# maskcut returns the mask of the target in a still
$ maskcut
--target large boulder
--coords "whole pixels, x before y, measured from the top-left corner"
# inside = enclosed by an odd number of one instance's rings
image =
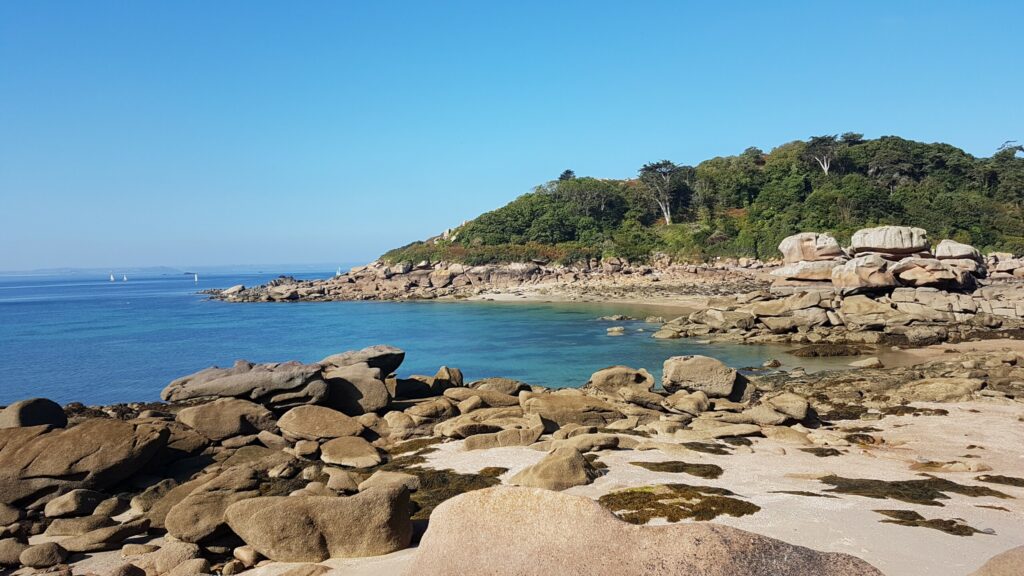
[[[85,488],[101,490],[122,481],[141,469],[167,443],[168,429],[156,423],[133,423],[111,419],[88,419],[73,427],[64,429],[51,429],[46,426],[0,429],[0,503],[28,505],[38,502],[42,503],[72,489]]]
[[[927,251],[929,247],[927,233],[924,229],[904,226],[882,226],[858,230],[852,235],[851,242],[852,249],[855,253],[872,252],[891,254],[912,254]]]
[[[890,267],[891,273],[904,285],[913,287],[930,286],[940,286],[957,288],[964,284],[968,283],[969,274],[958,268],[954,268],[937,259],[929,258],[905,258]]]
[[[906,316],[887,303],[872,299],[864,295],[855,295],[843,299],[839,307],[838,311],[844,323],[848,326],[855,329],[878,328],[885,326],[887,322],[893,321],[901,315]]]
[[[72,516],[82,516],[91,514],[100,503],[108,497],[104,494],[93,490],[83,489],[74,489],[47,502],[44,508],[44,515],[48,518],[58,518]]]
[[[231,529],[248,545],[271,560],[282,562],[319,562],[329,558],[377,556],[403,549],[409,545],[412,534],[408,491],[402,486],[384,486],[370,489],[348,497],[301,496],[253,498],[236,503],[227,508],[226,517]]]
[[[830,235],[809,232],[788,236],[779,244],[778,249],[783,255],[783,263],[790,264],[803,261],[819,261],[830,260],[846,256],[835,238]]]
[[[980,262],[982,259],[980,252],[972,246],[949,239],[943,239],[935,248],[934,253],[936,258],[942,260],[952,260],[967,259]]]
[[[893,401],[922,402],[955,402],[968,400],[972,397],[973,393],[981,389],[984,383],[982,380],[974,378],[952,377],[938,377],[919,380],[905,384],[891,394]]]
[[[558,574],[562,576],[638,576],[648,574],[698,574],[705,576],[882,576],[880,572],[862,560],[845,554],[821,552],[730,527],[703,522],[640,527],[620,520],[591,499],[547,490],[501,486],[462,494],[439,505],[432,513],[430,523],[407,573],[440,576],[471,574],[506,576],[533,574]]]
[[[321,377],[321,367],[318,363],[305,365],[293,362],[274,364],[253,364],[239,359],[231,369],[213,367],[172,381],[161,393],[161,398],[166,401],[180,401],[198,398],[215,397],[234,397],[248,399],[275,408],[286,408],[298,405],[320,403],[327,395],[327,386]]]
[[[832,271],[840,262],[832,259],[828,261],[802,261],[784,265],[775,269],[770,274],[784,280],[799,281],[821,281],[828,282],[831,278]]]
[[[341,367],[364,363],[370,367],[379,369],[382,376],[386,377],[396,372],[404,359],[405,353],[402,349],[387,345],[376,345],[356,351],[349,351],[326,357],[318,363],[325,367]]]
[[[645,369],[635,369],[625,366],[618,365],[602,369],[593,374],[582,389],[616,397],[620,388],[627,387],[648,392],[652,390],[655,384],[655,378]]]
[[[293,408],[281,416],[277,424],[283,434],[291,439],[317,440],[359,435],[365,429],[357,420],[341,412],[323,406],[307,405]]]
[[[61,406],[51,400],[43,398],[33,398],[12,403],[0,412],[0,428],[26,427],[46,425],[56,427],[63,427],[67,425],[67,418]]]
[[[273,413],[263,406],[249,401],[233,398],[222,398],[212,402],[190,407],[180,410],[176,416],[177,421],[190,427],[211,440],[222,440],[235,436],[258,434],[260,431],[271,430],[275,425]]]
[[[215,537],[223,533],[226,526],[225,512],[228,507],[235,502],[259,496],[259,478],[256,470],[243,466],[237,466],[223,472],[193,490],[184,498],[170,509],[165,518],[165,527],[170,535],[181,541],[196,543]]]
[[[526,415],[536,414],[541,417],[549,431],[568,424],[603,427],[614,421],[621,419],[623,415],[611,404],[600,399],[579,394],[539,393],[524,392],[519,395],[521,407]]]
[[[339,366],[327,366],[322,373],[328,387],[328,394],[325,404],[346,414],[354,416],[382,410],[391,402],[391,396],[385,383],[381,377],[382,370],[363,362]]]
[[[835,289],[842,294],[846,294],[874,290],[891,288],[897,285],[896,279],[889,270],[889,263],[874,253],[854,258],[845,263],[834,268],[831,274],[831,281]]]
[[[554,449],[539,462],[522,470],[510,479],[509,483],[513,485],[559,491],[576,486],[589,484],[598,476],[598,472],[584,456],[575,448],[568,445]]]
[[[328,464],[357,468],[369,468],[381,463],[382,459],[380,454],[371,444],[361,437],[352,436],[332,439],[321,446],[321,460]]]
[[[688,355],[671,357],[665,361],[663,367],[662,384],[666,391],[673,393],[680,390],[692,391],[703,391],[710,397],[728,397],[732,392],[738,376],[736,370],[729,367],[717,359],[700,355]]]

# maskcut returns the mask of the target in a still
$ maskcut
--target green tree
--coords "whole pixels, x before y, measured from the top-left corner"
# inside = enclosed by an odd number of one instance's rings
[[[683,168],[668,160],[660,161],[646,164],[639,170],[639,178],[646,196],[657,205],[664,219],[666,225],[671,224],[673,207],[680,199],[680,195],[686,187],[684,180],[684,172]]]

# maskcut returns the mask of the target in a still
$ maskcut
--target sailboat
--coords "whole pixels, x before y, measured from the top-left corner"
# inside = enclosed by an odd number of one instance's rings
[[[109,281],[112,282],[116,281],[115,280],[115,278],[112,272],[111,272],[109,277]]]
[[[194,283],[198,284],[199,278],[197,273],[195,274],[194,275]]]
[[[342,274],[340,266],[337,269],[335,277],[336,276],[341,276]]]
[[[128,282],[126,281],[128,280],[126,275],[123,275],[122,281],[124,282]]]

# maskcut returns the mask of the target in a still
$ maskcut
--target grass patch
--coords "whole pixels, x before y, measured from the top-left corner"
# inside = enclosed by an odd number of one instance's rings
[[[752,503],[735,498],[731,491],[722,488],[681,484],[667,484],[624,490],[610,493],[599,498],[598,502],[603,506],[627,522],[640,525],[645,524],[655,518],[663,518],[669,522],[677,522],[684,519],[703,521],[711,520],[722,514],[738,517],[756,513],[761,508]]]
[[[1013,498],[1010,496],[987,487],[962,485],[946,479],[929,476],[922,479],[891,481],[868,479],[852,479],[831,475],[821,478],[821,482],[832,486],[827,492],[850,494],[879,499],[892,499],[914,504],[934,506],[943,506],[938,500],[949,499],[948,492],[973,497]]]
[[[955,519],[926,519],[915,511],[903,510],[876,510],[874,511],[889,517],[880,521],[884,523],[890,523],[904,526],[923,527],[939,530],[946,533],[959,536],[970,536],[980,531]]]
[[[698,464],[679,461],[667,461],[665,462],[631,462],[631,464],[655,472],[684,473],[706,479],[717,479],[723,473],[723,469],[717,465],[709,464]]]

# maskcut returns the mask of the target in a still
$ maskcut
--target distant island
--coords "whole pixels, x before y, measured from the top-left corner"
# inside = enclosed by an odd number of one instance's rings
[[[845,244],[856,229],[880,225],[909,223],[926,229],[936,238],[948,238],[978,247],[983,251],[1024,252],[1024,158],[1018,155],[1024,147],[1007,141],[989,158],[977,158],[950,144],[917,142],[894,136],[866,139],[861,134],[847,133],[782,144],[767,153],[753,146],[734,156],[714,157],[691,167],[664,160],[643,165],[634,178],[604,179],[577,176],[571,169],[502,207],[435,237],[391,250],[382,256],[383,262],[456,262],[472,265],[535,261],[567,264],[595,258],[619,257],[639,263],[660,252],[678,259],[705,260],[717,257],[773,258],[782,239],[807,230],[827,232]]]

